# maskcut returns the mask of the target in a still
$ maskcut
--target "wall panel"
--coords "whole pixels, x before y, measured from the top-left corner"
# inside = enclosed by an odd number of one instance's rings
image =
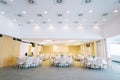
[[[0,56],[1,54],[0,59],[0,67],[2,67],[12,65],[14,64],[16,59],[20,52],[19,49],[20,51],[20,42],[18,41],[13,40],[13,38],[9,36],[4,35],[3,37],[0,37]]]

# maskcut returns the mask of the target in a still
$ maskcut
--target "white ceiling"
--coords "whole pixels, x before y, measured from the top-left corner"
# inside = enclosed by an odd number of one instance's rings
[[[120,44],[120,35],[118,35],[107,39],[108,43],[112,43],[115,44],[113,43]]]
[[[5,13],[3,15],[7,17],[12,21],[20,26],[22,35],[24,35],[24,34],[28,36],[28,35],[30,32],[26,34],[25,33],[26,28],[29,32],[28,26],[31,30],[34,26],[38,25],[36,26],[44,27],[52,25],[55,27],[60,27],[66,25],[70,26],[68,27],[72,27],[77,28],[74,26],[79,26],[81,25],[87,29],[88,29],[88,27],[92,29],[94,25],[95,26],[97,24],[100,26],[104,24],[105,22],[110,20],[114,16],[118,15],[120,10],[120,0],[0,0],[0,11]],[[45,37],[38,36],[37,37],[36,35],[42,34],[42,35],[43,36],[47,36],[43,34],[50,34],[46,32],[43,33],[33,34],[36,36],[35,38],[43,38]],[[104,35],[102,34],[94,37],[94,39],[99,39],[98,36],[102,37],[100,36]],[[34,4],[31,4],[27,1],[34,1]],[[28,39],[29,41],[28,37],[24,36],[21,37],[25,39]],[[98,33],[93,33],[90,35],[92,38],[92,34],[93,36]],[[118,10],[118,13],[115,13],[114,10]],[[62,3],[57,3],[57,1],[62,1]],[[33,37],[31,37],[32,33],[29,37],[30,39],[33,38]],[[50,38],[56,38],[54,37],[47,37]],[[87,1],[90,3],[85,3]],[[101,26],[101,30],[103,29]],[[77,36],[78,38],[81,36]],[[47,11],[47,13],[44,12]],[[91,32],[93,31],[91,30],[90,30]],[[59,37],[60,36],[56,37],[59,38]],[[74,33],[77,34],[79,33]],[[82,33],[85,34],[87,33]],[[104,22],[103,20],[104,18]],[[58,29],[57,31],[59,31]],[[88,32],[87,34],[89,34]],[[56,34],[55,36],[57,36]],[[66,36],[68,36],[67,34]],[[89,38],[89,35],[88,36]]]

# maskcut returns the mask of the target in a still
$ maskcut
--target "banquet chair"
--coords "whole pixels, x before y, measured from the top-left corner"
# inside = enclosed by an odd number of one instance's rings
[[[17,58],[16,63],[17,68],[20,68],[18,69],[23,68],[25,61],[23,58]]]

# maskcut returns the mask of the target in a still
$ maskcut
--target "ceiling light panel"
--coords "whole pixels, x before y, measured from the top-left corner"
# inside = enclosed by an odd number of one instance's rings
[[[114,10],[114,13],[117,13],[118,11],[119,10]]]
[[[1,14],[5,14],[5,12],[3,11],[1,11]]]

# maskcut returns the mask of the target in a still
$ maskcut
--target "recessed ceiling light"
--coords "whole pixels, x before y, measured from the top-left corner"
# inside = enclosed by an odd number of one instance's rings
[[[26,11],[22,11],[23,14],[26,14]]]
[[[49,28],[51,30],[55,29],[54,28],[53,25],[50,25]]]
[[[65,21],[68,21],[68,19],[65,19]]]
[[[5,14],[5,12],[1,11],[1,14]]]
[[[100,28],[98,26],[94,26],[94,29],[97,30]]]
[[[94,11],[90,10],[89,9],[89,13],[92,13]]]
[[[16,19],[12,20],[15,22],[16,22]]]
[[[83,27],[81,23],[78,27],[78,29],[83,29]]]
[[[83,19],[84,23],[86,20],[87,19]]]
[[[48,21],[51,21],[51,19],[48,19]]]
[[[68,29],[68,25],[65,25],[63,29],[66,30]]]
[[[118,11],[119,10],[114,10],[114,13],[117,13]]]
[[[47,12],[49,11],[44,11],[45,14],[49,13]]]
[[[66,13],[70,13],[70,11],[66,11]]]
[[[105,17],[104,19],[103,17],[102,21],[106,21]]]
[[[35,20],[31,19],[29,20],[32,22]]]
[[[13,1],[15,0],[11,0],[9,1]]]
[[[36,30],[39,30],[40,28],[41,27],[37,25],[33,28]]]
[[[78,27],[79,31],[80,30],[84,28],[81,26]]]

